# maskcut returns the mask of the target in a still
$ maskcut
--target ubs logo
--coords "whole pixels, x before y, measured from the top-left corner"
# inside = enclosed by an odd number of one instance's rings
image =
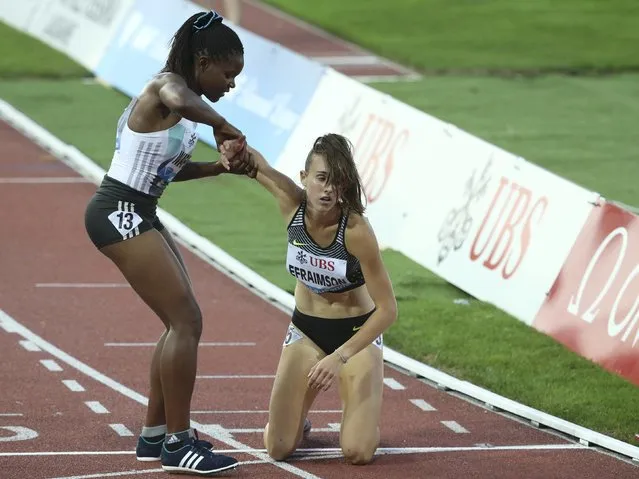
[[[451,209],[447,215],[442,225],[438,234],[438,241],[440,244],[440,249],[438,255],[438,264],[442,263],[452,251],[456,251],[461,248],[468,236],[472,227],[473,222],[473,218],[470,210],[472,205],[484,196],[487,190],[487,186],[491,179],[490,172],[492,164],[492,158],[491,156],[478,178],[478,169],[474,170],[466,183],[463,196],[464,202],[460,207]]]

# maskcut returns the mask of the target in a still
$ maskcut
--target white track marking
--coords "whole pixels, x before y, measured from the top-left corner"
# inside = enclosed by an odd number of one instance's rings
[[[0,442],[9,442],[24,441],[36,438],[38,437],[38,433],[32,429],[26,427],[18,426],[0,426],[0,430],[6,430],[14,434],[8,437],[5,433],[0,434]]]
[[[34,287],[41,288],[130,288],[130,285],[127,283],[36,283]]]
[[[33,352],[41,351],[41,349],[35,344],[30,341],[26,340],[20,340],[19,343],[24,349],[28,351]]]
[[[134,436],[133,432],[126,427],[125,425],[121,424],[111,424],[109,425],[119,436],[124,437],[130,437]]]
[[[264,379],[275,378],[275,375],[198,375],[197,378],[200,379]]]
[[[199,410],[197,411],[191,411],[191,414],[268,414],[269,410]],[[334,410],[310,410],[308,414],[336,413],[342,413],[342,410],[338,409]]]
[[[0,417],[21,417],[24,415],[21,413],[0,413]]]
[[[404,390],[405,388],[403,385],[396,380],[392,378],[384,378],[383,382],[384,382],[385,385],[394,390]]]
[[[384,63],[379,57],[368,55],[346,55],[344,56],[316,56],[310,58],[313,60],[324,65],[337,66],[360,66],[383,65]]]
[[[463,434],[469,433],[469,431],[455,421],[441,421],[442,424],[456,433]]]
[[[85,403],[89,409],[90,409],[97,414],[107,414],[110,412],[98,401],[85,401]]]
[[[0,323],[26,339],[32,341],[45,351],[77,370],[117,392],[145,406],[149,403],[147,398],[80,361],[34,333],[0,309]],[[227,445],[239,449],[247,449],[247,446],[225,434],[223,428],[213,428],[192,420],[191,425],[199,431],[210,436]],[[252,452],[251,455],[261,460],[267,460],[275,466],[303,479],[321,479],[320,477],[284,462],[273,462],[266,453]]]
[[[424,400],[422,399],[411,399],[410,402],[414,405],[420,409],[424,411],[436,411],[436,408],[435,408]]]
[[[461,446],[439,447],[422,447],[378,448],[375,453],[377,455],[441,453],[452,452],[517,451],[540,450],[587,450],[591,448],[578,444],[534,444],[532,445],[484,446]],[[135,450],[114,450],[110,451],[41,451],[19,452],[0,452],[0,457],[57,456],[106,456],[131,455],[135,454]],[[300,448],[295,451],[294,456],[303,456],[342,453],[340,448]],[[215,452],[221,454],[241,454],[266,453],[266,449],[240,448],[238,449],[216,449]]]
[[[227,346],[231,347],[250,346],[256,346],[256,342],[203,342],[199,343],[199,347],[216,347]],[[156,346],[157,342],[138,342],[120,343],[110,342],[108,343],[104,343],[104,346],[109,347],[152,347]]]
[[[74,380],[62,380],[63,384],[70,390],[74,392],[81,392],[85,391],[85,388],[76,381]]]
[[[47,359],[42,359],[44,360],[40,360],[40,363],[50,371],[54,372],[63,371],[63,369],[55,360]]]
[[[233,434],[263,434],[265,428],[225,428],[224,430],[228,433]],[[312,432],[329,432],[333,433],[335,432],[339,433],[339,429],[335,429],[331,427],[325,428],[312,428]]]
[[[0,184],[62,184],[85,183],[91,183],[91,180],[81,177],[5,177],[0,179]]]
[[[139,475],[153,473],[166,472],[160,468],[158,469],[153,469],[133,470],[117,472],[105,473],[90,474],[86,475],[62,476],[51,479],[89,479],[111,477],[119,477],[135,475]]]

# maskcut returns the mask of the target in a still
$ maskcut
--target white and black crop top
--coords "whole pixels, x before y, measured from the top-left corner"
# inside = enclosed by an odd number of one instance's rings
[[[288,234],[287,267],[288,272],[315,293],[319,294],[331,292],[335,293],[344,292],[362,286],[365,282],[361,267],[358,259],[347,251],[345,244],[345,235],[348,218],[348,214],[342,214],[334,240],[328,247],[322,248],[311,238],[306,229],[304,218],[306,206],[305,199],[298,208],[287,228]]]

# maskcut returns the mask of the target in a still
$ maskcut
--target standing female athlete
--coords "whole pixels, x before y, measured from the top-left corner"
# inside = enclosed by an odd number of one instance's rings
[[[268,424],[265,429],[264,442],[270,456],[277,460],[284,460],[295,450],[310,424],[305,418],[318,393],[329,388],[337,377],[343,409],[339,443],[347,460],[356,465],[370,462],[379,443],[379,422],[381,411],[383,384],[382,334],[397,318],[397,306],[391,282],[382,260],[376,238],[370,225],[363,215],[362,186],[355,164],[351,145],[342,135],[328,134],[317,139],[307,157],[304,170],[299,173],[304,190],[297,186],[290,178],[271,167],[259,153],[249,148],[252,157],[249,174],[275,196],[288,226],[287,270],[297,279],[295,291],[295,308],[284,343],[270,400]],[[230,159],[242,145],[229,140],[221,147],[222,155]]]
[[[237,139],[242,151],[234,161],[248,160],[243,135],[201,99],[202,94],[214,103],[235,86],[235,78],[243,70],[243,46],[237,34],[222,22],[222,18],[215,11],[191,16],[175,33],[165,67],[143,89],[138,98],[134,98],[120,118],[117,127],[115,151],[110,168],[86,209],[85,224],[88,235],[96,247],[117,266],[140,298],[159,316],[166,328],[158,342],[151,362],[149,399],[146,417],[136,450],[138,461],[161,460],[163,469],[172,472],[186,472],[204,475],[235,467],[237,459],[211,453],[212,443],[198,440],[190,425],[190,406],[196,374],[198,345],[202,330],[201,312],[193,293],[189,276],[175,242],[156,216],[157,202],[168,183],[218,175],[229,165],[225,159],[215,163],[191,163],[190,158],[197,141],[196,126],[201,123],[212,127],[218,147],[226,140]],[[236,164],[236,171],[241,171],[243,166]]]

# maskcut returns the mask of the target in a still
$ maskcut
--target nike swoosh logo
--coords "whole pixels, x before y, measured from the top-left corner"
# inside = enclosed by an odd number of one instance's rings
[[[351,330],[356,331],[362,328],[360,327],[362,326],[357,326],[359,327],[352,327],[354,328]]]
[[[298,246],[304,246],[308,244],[305,243],[301,243],[295,240],[293,240],[293,245]]]

